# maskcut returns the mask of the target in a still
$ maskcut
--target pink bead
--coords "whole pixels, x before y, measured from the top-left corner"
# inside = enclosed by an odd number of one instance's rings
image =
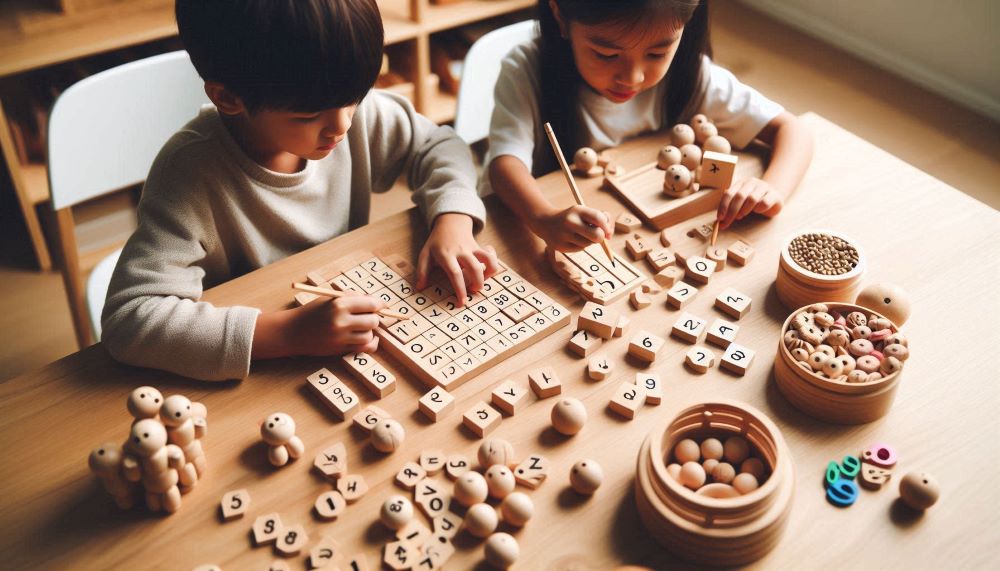
[[[893,334],[890,329],[882,329],[871,333],[871,334],[867,339],[873,343],[877,343],[886,339]]]
[[[891,447],[881,443],[869,446],[862,454],[863,461],[886,468],[890,468],[895,465],[898,459],[896,451]]]
[[[880,362],[884,360],[885,359],[884,355],[880,351],[874,350],[867,354],[874,357]]]

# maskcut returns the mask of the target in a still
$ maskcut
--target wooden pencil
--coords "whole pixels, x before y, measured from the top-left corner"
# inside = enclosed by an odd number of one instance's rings
[[[292,284],[293,289],[317,295],[335,298],[342,297],[348,293],[328,288],[320,287],[298,282]],[[411,317],[386,309],[380,309],[377,313],[382,316],[394,318],[401,320],[407,320]]]

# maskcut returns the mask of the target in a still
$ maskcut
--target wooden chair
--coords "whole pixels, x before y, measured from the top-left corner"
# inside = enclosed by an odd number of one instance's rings
[[[72,207],[82,202],[143,182],[157,153],[170,136],[197,114],[201,105],[208,102],[203,85],[186,52],[180,51],[160,55],[118,66],[82,80],[69,88],[56,100],[50,115],[48,133],[48,176],[57,230],[56,242],[63,261],[62,273],[79,347],[84,348],[100,338],[100,319],[108,286],[120,249],[100,262],[92,273],[85,290],[82,281]]]

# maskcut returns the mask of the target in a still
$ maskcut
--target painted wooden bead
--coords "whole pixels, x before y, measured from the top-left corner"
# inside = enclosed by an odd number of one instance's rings
[[[821,327],[831,327],[834,323],[834,318],[829,313],[825,312],[817,312],[814,316],[815,323]]]
[[[751,474],[759,481],[763,479],[765,472],[765,467],[763,462],[761,459],[754,457],[750,457],[743,461],[740,467],[740,473],[747,473]]]
[[[819,345],[824,341],[823,334],[820,329],[813,325],[807,325],[799,328],[798,331],[801,339],[813,345]]]
[[[836,356],[834,348],[828,345],[822,344],[816,347],[815,352],[825,353],[828,357],[832,358]]]
[[[598,159],[597,153],[592,148],[586,147],[582,147],[574,153],[573,166],[580,171],[588,171],[597,165]]]
[[[512,566],[517,560],[520,554],[518,544],[515,538],[506,533],[501,532],[492,534],[487,540],[484,546],[484,557],[489,564],[497,569],[506,569]]]
[[[506,496],[500,506],[502,517],[505,522],[516,527],[522,527],[530,520],[534,512],[534,506],[530,496],[522,492],[515,491]]]
[[[380,519],[385,526],[393,530],[399,530],[412,520],[414,513],[412,503],[405,497],[401,495],[395,494],[388,497],[381,508]]]
[[[834,379],[844,374],[844,369],[843,364],[839,359],[831,358],[823,364],[822,372],[832,379]]]
[[[736,475],[736,470],[729,462],[720,462],[713,470],[711,474],[714,482],[728,484],[732,482]]]
[[[701,458],[719,460],[723,457],[724,451],[724,447],[721,441],[716,438],[706,438],[700,445]]]
[[[894,357],[889,357],[881,362],[879,372],[884,376],[888,376],[902,370],[902,362],[898,359]]]
[[[868,375],[869,374],[862,370],[855,370],[847,375],[847,383],[865,383]]]
[[[906,322],[911,312],[911,303],[908,293],[902,288],[892,284],[872,284],[861,290],[856,299],[856,304],[878,312],[887,317],[900,326]]]
[[[454,485],[453,495],[454,499],[464,506],[468,506],[486,501],[489,491],[488,484],[483,476],[477,472],[469,471],[461,475],[456,481]]]
[[[589,459],[584,459],[576,463],[572,468],[570,474],[570,483],[572,488],[578,493],[582,495],[592,495],[600,486],[603,482],[604,477],[602,468],[596,461]],[[682,466],[681,477],[684,478],[684,469]]]
[[[855,326],[851,331],[851,335],[853,339],[868,339],[873,331],[866,325]]]
[[[821,371],[825,365],[831,358],[831,357],[824,353],[816,351],[809,355],[808,363],[813,371]]]
[[[916,510],[922,511],[927,509],[936,503],[940,494],[940,489],[935,478],[926,472],[909,472],[900,481],[899,489],[900,497],[907,505]]]
[[[660,149],[657,158],[657,167],[662,170],[666,170],[671,166],[676,165],[681,163],[682,155],[678,147],[672,145],[668,145]]]
[[[885,358],[884,354],[878,350],[874,350],[868,354],[873,357],[874,357],[881,363]]]
[[[689,125],[683,124],[676,124],[671,130],[671,143],[675,146],[679,148],[685,145],[695,143],[695,132]]]
[[[709,151],[727,154],[731,154],[732,150],[730,142],[724,137],[716,134],[716,135],[708,137],[704,142],[703,147],[704,151],[708,152]]]
[[[840,361],[843,367],[843,374],[847,375],[854,371],[856,367],[856,360],[849,353],[844,355],[839,355],[835,358]]]
[[[748,494],[759,487],[759,483],[757,478],[753,474],[744,472],[737,475],[732,482],[732,486],[742,495]]]
[[[483,538],[487,537],[495,531],[499,523],[499,519],[495,510],[491,505],[484,503],[477,503],[469,507],[465,517],[463,525],[465,530],[476,537]]]
[[[908,342],[907,338],[901,332],[896,332],[885,340],[887,345],[894,344],[899,344],[908,347]]]
[[[867,318],[864,314],[860,312],[854,311],[847,315],[846,320],[847,326],[853,329],[854,327],[867,325]]]
[[[732,485],[715,482],[702,487],[695,493],[708,497],[719,499],[733,498],[738,497],[740,494]]]
[[[909,355],[908,348],[895,342],[894,344],[886,345],[882,352],[889,357],[894,357],[902,361],[906,361]]]
[[[881,373],[877,372],[872,372],[867,375],[865,383],[871,383],[881,379],[883,376]]]
[[[890,468],[894,466],[898,460],[898,456],[894,448],[884,444],[878,443],[870,446],[862,452],[861,456],[863,461],[885,468]]]
[[[558,400],[553,406],[550,417],[553,428],[560,433],[564,435],[571,436],[577,434],[583,427],[587,420],[587,412],[582,402],[574,398],[567,397]]]
[[[792,329],[786,331],[783,337],[783,343],[790,349],[789,345],[794,342],[800,340],[798,332]]]
[[[702,158],[702,151],[700,147],[694,144],[688,144],[679,148],[682,156],[681,164],[693,172],[697,169],[701,162]]]
[[[695,491],[704,484],[706,479],[706,475],[703,467],[695,461],[691,461],[682,465],[679,480],[681,484]]]
[[[705,114],[698,113],[694,115],[689,123],[692,129],[696,129],[701,125],[711,122]]]
[[[405,431],[400,423],[391,419],[383,419],[377,423],[371,432],[370,439],[373,447],[380,452],[389,453],[393,452],[399,448],[405,439]]]
[[[480,447],[477,454],[477,458],[481,467],[485,469],[497,464],[504,465],[509,467],[517,464],[513,447],[508,441],[498,438],[492,438],[483,442]]]
[[[727,438],[724,444],[724,458],[729,462],[735,465],[738,465],[749,456],[749,442],[743,436],[732,436]]]
[[[807,307],[806,310],[814,313],[821,312],[825,312],[829,313],[830,311],[829,306],[824,303],[814,303]]]
[[[810,352],[805,348],[801,347],[792,350],[791,352],[792,358],[799,362],[807,363],[809,358]]]
[[[869,355],[864,355],[857,358],[856,363],[856,368],[866,374],[878,371],[880,364],[876,358]]]
[[[689,462],[697,462],[700,458],[700,448],[697,442],[691,439],[682,439],[674,448],[674,457],[676,461],[682,465]]]
[[[874,343],[885,341],[888,337],[892,335],[891,329],[887,328],[877,329],[872,332],[868,339]]]
[[[873,351],[874,347],[872,343],[866,339],[854,339],[849,345],[849,352],[856,357],[861,357],[867,355]]]
[[[691,186],[692,179],[692,175],[691,171],[681,164],[670,165],[666,170],[664,181],[664,190],[673,193],[679,193],[684,191]]]
[[[501,465],[494,465],[487,470],[485,477],[487,484],[489,496],[502,500],[514,490],[516,483],[513,473],[507,466]]]
[[[792,322],[793,326],[798,330],[808,326],[814,326],[815,322],[813,313],[806,311],[802,311],[795,315]]]

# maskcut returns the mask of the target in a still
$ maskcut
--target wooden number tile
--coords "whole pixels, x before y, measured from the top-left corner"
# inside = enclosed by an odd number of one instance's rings
[[[276,541],[275,546],[276,551],[282,555],[287,556],[291,556],[299,553],[308,542],[308,536],[305,530],[300,523],[290,527],[286,527]]]
[[[369,273],[379,272],[386,269],[390,269],[384,260],[377,257],[373,257],[360,264],[363,269]]]
[[[413,569],[419,557],[419,546],[414,545],[401,541],[394,541],[386,544],[384,548],[383,561],[384,566],[395,571],[399,571]]]
[[[314,467],[328,478],[333,479],[339,478],[347,472],[347,462],[346,449],[343,443],[338,442],[317,454],[314,461]]]
[[[562,387],[559,377],[551,367],[545,367],[533,371],[529,373],[529,384],[532,390],[539,399],[543,399],[555,396],[561,393]]]
[[[417,502],[418,506],[428,518],[432,519],[441,515],[447,511],[451,500],[450,495],[442,494],[424,497],[418,497]],[[428,481],[425,478],[424,482]]]
[[[589,360],[587,373],[590,378],[596,380],[605,380],[611,375],[614,369],[614,362],[605,355],[596,355]]]
[[[512,293],[518,298],[523,300],[533,293],[537,292],[537,289],[530,282],[524,281],[519,281],[505,288]]]
[[[635,376],[634,384],[643,388],[645,392],[645,404],[658,405],[662,402],[663,393],[661,377],[655,373],[638,372]]]
[[[349,474],[338,479],[336,485],[337,490],[341,493],[346,502],[353,503],[363,497],[368,490],[367,482],[361,474]]]
[[[446,473],[449,478],[456,481],[459,477],[470,469],[470,465],[468,459],[464,456],[460,454],[453,454],[448,457],[445,468]]]
[[[446,511],[440,515],[433,518],[433,527],[435,535],[438,535],[450,538],[455,536],[459,531],[463,522],[462,518],[450,511]]]
[[[676,309],[682,309],[694,298],[698,291],[695,287],[683,281],[678,281],[668,290],[667,297],[667,304]]]
[[[360,412],[355,414],[352,421],[354,425],[359,427],[369,433],[380,420],[392,418],[387,412],[376,406],[370,405]]]
[[[439,369],[434,374],[434,378],[439,385],[446,388],[454,383],[465,374],[465,370],[456,362],[450,362]]]
[[[715,354],[709,349],[699,346],[695,346],[688,350],[685,357],[685,364],[692,370],[700,374],[706,373],[710,368],[714,366],[715,360]]]
[[[231,520],[242,516],[246,513],[251,501],[249,493],[245,488],[228,492],[223,496],[220,505],[222,516],[224,520]]]
[[[578,329],[587,330],[596,335],[604,339],[609,339],[612,337],[614,328],[617,322],[617,314],[615,314],[603,306],[593,302],[587,302],[582,309],[578,317]]]
[[[705,333],[707,321],[689,313],[683,313],[673,326],[671,332],[672,336],[692,344],[700,342]]]
[[[633,260],[638,260],[646,256],[652,249],[650,245],[638,234],[634,234],[626,240],[626,249]]]
[[[503,332],[503,333],[509,340],[515,344],[524,343],[534,336],[536,331],[525,323],[519,323]]]
[[[353,282],[360,283],[372,277],[372,273],[368,271],[364,266],[359,265],[344,272]]]
[[[346,354],[342,357],[345,367],[360,379],[366,371],[375,365],[376,363],[373,357],[367,353],[356,352]]]
[[[706,151],[703,155],[701,165],[701,172],[699,180],[702,187],[707,188],[726,189],[731,186],[736,167],[738,156],[712,151]]]
[[[422,316],[433,325],[438,325],[447,320],[451,319],[451,315],[436,305],[432,305],[420,311],[421,316]],[[394,332],[392,333],[396,336]]]
[[[334,519],[341,515],[346,506],[346,500],[339,491],[333,490],[329,490],[319,495],[314,503],[314,508],[316,513],[320,519],[329,521]]]
[[[418,404],[420,411],[433,421],[436,422],[453,409],[455,400],[453,396],[444,389],[440,387],[435,387],[420,398]]]
[[[500,413],[484,402],[479,401],[463,415],[463,424],[479,438],[483,438],[494,430],[499,426],[501,419]]]
[[[735,340],[739,327],[737,324],[718,318],[712,322],[707,331],[706,338],[708,342],[724,349]]]
[[[684,277],[684,270],[677,266],[668,266],[654,275],[653,280],[662,287],[669,288],[673,286]]]
[[[364,386],[375,396],[380,399],[395,391],[396,387],[396,380],[393,374],[391,373],[380,364],[376,363],[358,377]]]
[[[515,302],[503,308],[502,312],[516,322],[520,322],[529,317],[536,312],[534,307],[523,299],[520,299]]]
[[[686,260],[686,275],[688,279],[700,284],[707,284],[714,271],[716,266],[716,262],[700,256],[692,256]]]
[[[664,339],[646,331],[639,331],[632,339],[628,347],[628,354],[646,362],[651,362],[655,361],[658,352],[665,343]]]
[[[745,242],[743,241],[737,241],[728,248],[728,256],[729,260],[741,266],[745,265],[751,261],[755,252],[754,248]]]
[[[432,536],[432,531],[419,519],[415,518],[410,520],[406,525],[396,531],[396,539],[412,545],[421,545]]]
[[[615,231],[623,234],[633,232],[641,227],[642,223],[639,219],[630,213],[623,211],[615,221]]]
[[[426,477],[426,471],[418,464],[412,461],[406,463],[397,474],[395,480],[397,484],[408,490],[413,490],[419,482]]]
[[[622,337],[630,322],[630,320],[624,315],[620,315],[615,327],[613,334],[614,337]]]
[[[706,251],[705,258],[715,262],[715,266],[713,269],[716,273],[725,269],[728,256],[727,251],[723,246],[709,246]]]
[[[387,328],[390,334],[404,344],[409,342],[415,338],[420,334],[412,323],[412,321],[400,321]]]
[[[491,397],[491,401],[493,405],[505,414],[512,416],[526,403],[526,398],[529,391],[525,388],[517,386],[510,380],[505,380],[500,386],[493,390]]]
[[[327,537],[323,537],[319,542],[310,549],[309,554],[310,569],[332,569],[345,563],[341,546],[333,538]]]
[[[517,483],[531,489],[536,489],[546,480],[549,470],[549,462],[545,457],[538,455],[530,455],[515,468],[514,473],[515,479]]]
[[[629,302],[635,310],[641,310],[652,304],[652,298],[640,288],[632,291],[629,295]]]
[[[445,468],[446,457],[440,449],[423,450],[419,460],[420,465],[426,471],[428,475],[435,475]]]
[[[422,293],[415,293],[410,296],[405,298],[404,301],[417,312],[419,312],[433,305],[434,302],[427,296]]]
[[[322,393],[321,397],[324,402],[334,413],[339,418],[343,420],[358,409],[360,401],[355,393],[343,383],[339,381]]]
[[[609,403],[609,408],[613,411],[628,419],[633,419],[637,410],[645,403],[645,391],[644,387],[628,382],[623,382],[618,388]]]
[[[654,270],[658,272],[676,263],[676,258],[672,252],[667,248],[657,248],[649,251],[646,256],[647,261]]]
[[[751,307],[752,301],[750,297],[732,288],[727,288],[715,299],[715,307],[734,318],[738,320],[748,313]]]
[[[252,532],[255,545],[259,546],[276,541],[283,531],[283,526],[280,516],[276,513],[259,516],[255,521],[252,527]]]
[[[321,396],[327,389],[340,382],[339,378],[327,369],[323,368],[307,377],[307,382],[309,387],[316,395]]]
[[[330,286],[341,291],[352,291],[363,292],[362,288],[351,280],[344,274],[340,274],[332,279],[329,283]],[[318,284],[322,287],[324,284]]]
[[[731,343],[726,350],[720,362],[720,367],[741,376],[745,375],[752,362],[755,355],[755,351],[735,343]]]

